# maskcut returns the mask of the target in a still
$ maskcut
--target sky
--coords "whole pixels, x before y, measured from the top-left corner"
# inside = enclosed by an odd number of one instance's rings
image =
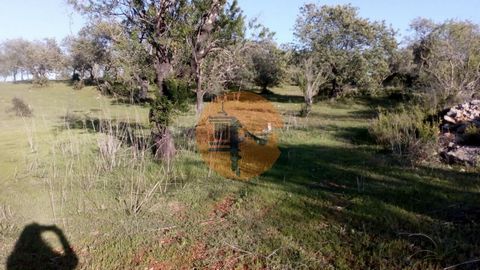
[[[293,41],[293,28],[299,9],[304,3],[312,2],[329,5],[350,3],[354,6],[359,8],[359,14],[371,20],[384,20],[399,32],[399,40],[408,33],[409,24],[414,18],[421,17],[431,18],[438,23],[447,19],[467,19],[480,24],[480,0],[322,0],[316,1],[294,0],[238,0],[247,18],[258,17],[259,21],[276,33],[276,39],[279,44]],[[66,4],[66,0],[0,0],[0,41],[20,37],[31,40],[53,37],[60,41],[67,36],[76,33],[84,24],[83,18],[77,14]]]

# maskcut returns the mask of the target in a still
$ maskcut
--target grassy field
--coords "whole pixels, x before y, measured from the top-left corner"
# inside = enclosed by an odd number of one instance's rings
[[[315,104],[311,115],[305,119],[296,117],[302,102],[298,89],[291,87],[278,88],[268,97],[283,116],[285,126],[280,132],[280,158],[271,170],[249,181],[233,181],[217,175],[205,166],[195,148],[194,139],[184,134],[196,124],[193,112],[178,116],[173,128],[179,153],[174,162],[168,166],[151,161],[149,153],[135,146],[148,134],[147,107],[123,104],[102,96],[92,87],[77,91],[62,83],[55,83],[46,88],[33,88],[28,84],[8,84],[0,84],[0,255],[0,263],[4,264],[24,226],[33,222],[58,225],[63,231],[79,259],[78,269],[423,269],[440,269],[480,257],[480,176],[475,169],[453,168],[436,165],[423,165],[412,167],[394,158],[374,144],[368,133],[368,126],[378,106],[394,106],[382,99],[357,99],[335,102],[326,101]],[[32,107],[34,117],[22,119],[6,112],[13,97],[19,97]],[[455,269],[478,269],[480,264],[468,263]],[[119,134],[135,134],[133,141],[119,140]],[[54,248],[59,246],[53,237],[45,236]]]

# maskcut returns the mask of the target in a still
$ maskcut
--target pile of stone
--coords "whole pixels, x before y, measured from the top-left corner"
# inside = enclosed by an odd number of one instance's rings
[[[472,142],[471,139],[467,140],[466,135],[467,128],[471,127],[480,129],[480,100],[474,100],[458,105],[445,111],[442,120],[440,142],[441,146],[440,155],[448,164],[460,164],[473,166],[477,166],[477,159],[480,155],[480,142]]]

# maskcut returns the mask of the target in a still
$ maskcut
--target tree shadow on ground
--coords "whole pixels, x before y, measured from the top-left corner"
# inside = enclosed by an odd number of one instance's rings
[[[342,237],[351,245],[351,253],[373,256],[386,246],[403,241],[399,252],[400,258],[391,258],[391,267],[406,267],[416,263],[423,263],[423,254],[411,258],[410,263],[403,260],[421,250],[429,250],[428,254],[433,262],[442,265],[451,265],[480,256],[480,198],[477,189],[467,189],[462,183],[468,182],[472,186],[480,186],[479,175],[456,172],[446,173],[441,169],[423,167],[417,168],[407,167],[369,147],[331,147],[316,145],[283,145],[281,149],[282,154],[273,168],[264,174],[264,178],[279,189],[296,194],[300,201],[285,200],[283,208],[296,210],[285,214],[282,218],[295,220],[318,218],[362,233],[368,241],[355,234]],[[409,239],[408,233],[422,233],[433,239],[434,244],[427,239]],[[479,267],[477,263],[466,267]],[[353,244],[359,241],[363,241],[361,245]],[[347,132],[344,136],[352,136]],[[412,243],[417,244],[413,249]]]
[[[78,263],[78,258],[64,234],[57,226],[43,226],[33,222],[25,227],[16,243],[14,248],[7,260],[6,270],[13,270],[46,269],[65,270],[75,269]],[[42,234],[46,232],[51,232],[56,236],[62,247],[62,251],[58,251],[53,248],[42,238]]]
[[[304,129],[313,133],[324,131],[329,135],[346,142],[334,146],[319,144],[281,144],[281,155],[276,164],[258,180],[248,183],[258,188],[279,190],[296,195],[282,199],[275,208],[279,213],[272,212],[271,225],[290,237],[301,239],[308,233],[310,238],[323,243],[322,251],[335,260],[344,258],[349,253],[352,260],[345,262],[351,269],[374,268],[397,269],[407,268],[416,269],[435,269],[457,264],[480,257],[480,178],[478,173],[466,173],[428,165],[413,167],[407,162],[384,153],[373,141],[364,123],[357,127],[345,126],[340,122],[355,119],[363,121],[373,118],[378,108],[390,110],[397,106],[398,102],[379,97],[358,98],[359,103],[368,108],[349,112],[349,115],[312,115],[339,122],[338,124],[310,126]],[[478,262],[463,265],[455,269],[476,269],[480,266]],[[309,243],[312,252],[318,251],[318,243]],[[310,227],[314,221],[327,227]],[[348,104],[339,104],[339,109],[343,109]],[[297,228],[305,228],[308,232],[301,232]]]
[[[304,102],[304,98],[302,96],[296,95],[283,95],[272,92],[271,93],[263,94],[260,95],[262,96],[268,100],[273,102],[284,103],[302,103]]]
[[[150,141],[150,135],[149,128],[145,125],[139,123],[133,122],[117,121],[109,119],[104,119],[96,117],[85,116],[81,116],[77,114],[67,114],[60,118],[62,124],[55,127],[57,131],[74,130],[82,130],[89,133],[101,133],[114,136],[128,146],[135,146],[139,149],[145,149],[149,147]]]
[[[151,99],[146,99],[141,101],[137,101],[131,98],[123,97],[115,97],[110,103],[111,105],[115,105],[128,106],[126,107],[133,106],[140,106],[144,108],[149,108],[152,101]]]

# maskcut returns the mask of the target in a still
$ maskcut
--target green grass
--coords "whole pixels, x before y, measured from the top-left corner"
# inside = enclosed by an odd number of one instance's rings
[[[6,111],[15,95],[33,107],[34,118],[24,120],[8,114],[0,114],[0,261],[5,260],[24,226],[33,221],[60,226],[69,239],[80,260],[79,269],[167,269],[192,268],[227,269],[247,267],[251,269],[437,269],[480,257],[480,179],[476,169],[451,168],[433,164],[411,167],[393,157],[374,144],[367,130],[377,106],[392,106],[381,99],[358,99],[335,102],[323,101],[315,104],[312,114],[306,119],[296,117],[302,100],[296,87],[273,88],[275,94],[268,96],[284,117],[285,127],[280,133],[281,156],[271,170],[248,182],[228,180],[210,172],[202,162],[191,139],[184,137],[182,131],[195,125],[193,112],[179,116],[173,128],[179,153],[170,170],[163,165],[152,161],[149,156],[133,159],[134,148],[124,144],[116,159],[117,165],[110,169],[98,150],[99,141],[109,134],[99,133],[82,119],[112,120],[140,124],[134,128],[138,134],[147,133],[147,108],[116,103],[90,88],[76,91],[61,83],[44,88],[32,88],[27,84],[0,84],[0,111]],[[146,201],[137,213],[131,210],[142,200]]]

